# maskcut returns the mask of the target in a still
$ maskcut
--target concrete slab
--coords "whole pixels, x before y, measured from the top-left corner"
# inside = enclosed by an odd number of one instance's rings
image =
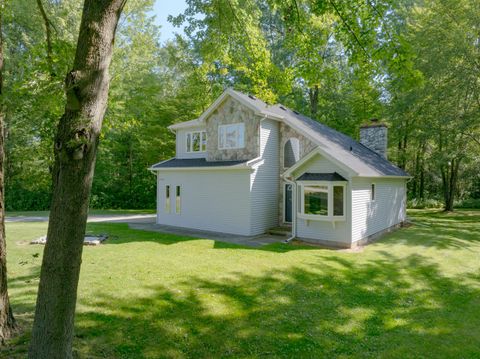
[[[243,236],[239,235],[215,232],[198,230],[172,226],[161,225],[149,223],[129,223],[129,227],[133,229],[172,234],[197,238],[202,238],[244,246],[253,247],[261,247],[269,244],[280,243],[285,240],[285,237],[266,234],[254,236]]]

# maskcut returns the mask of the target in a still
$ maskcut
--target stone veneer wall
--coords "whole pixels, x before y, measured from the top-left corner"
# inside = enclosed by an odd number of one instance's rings
[[[317,147],[316,145],[307,138],[299,133],[295,130],[289,126],[282,123],[280,125],[280,152],[279,156],[280,164],[280,176],[287,168],[284,167],[284,146],[287,141],[291,138],[298,138],[300,145],[300,159],[301,159]],[[279,223],[283,224],[284,222],[283,212],[284,202],[284,190],[285,182],[280,179],[279,198]]]
[[[207,144],[207,161],[248,160],[253,159],[259,156],[259,131],[260,117],[255,115],[253,111],[232,98],[228,98],[210,115],[206,121],[206,127],[208,139]],[[245,147],[241,149],[218,149],[218,125],[240,123],[245,123],[245,133],[244,135]]]

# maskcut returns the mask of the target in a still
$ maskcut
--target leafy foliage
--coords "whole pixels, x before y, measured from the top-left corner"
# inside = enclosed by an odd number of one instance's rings
[[[175,25],[184,27],[186,36],[161,44],[159,40],[160,29],[154,24],[151,14],[153,0],[131,0],[121,21],[111,70],[112,83],[93,188],[92,207],[133,208],[154,207],[155,179],[147,170],[148,166],[173,155],[174,139],[166,127],[172,123],[196,118],[227,86],[255,94],[268,102],[280,102],[354,137],[358,136],[358,126],[369,118],[384,118],[390,128],[389,158],[415,176],[409,184],[411,198],[442,200],[449,210],[454,201],[480,196],[480,157],[476,155],[480,148],[479,80],[480,66],[479,4],[476,0],[403,1],[381,0],[328,1],[308,0],[279,1],[275,0],[188,0],[186,12],[170,19]],[[49,206],[53,132],[63,108],[63,76],[70,67],[79,26],[81,6],[77,0],[44,1],[45,10],[52,24],[52,53],[53,71],[49,70],[44,22],[38,9],[25,0],[8,3],[5,31],[6,42],[7,144],[7,209],[45,209]]]

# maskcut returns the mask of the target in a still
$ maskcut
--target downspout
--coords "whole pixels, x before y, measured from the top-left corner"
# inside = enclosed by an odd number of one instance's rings
[[[296,182],[292,181],[287,178],[282,176],[282,177],[284,181],[292,186],[292,232],[291,237],[290,237],[283,242],[289,244],[296,236],[297,218],[297,208],[296,210],[297,202],[297,191]]]

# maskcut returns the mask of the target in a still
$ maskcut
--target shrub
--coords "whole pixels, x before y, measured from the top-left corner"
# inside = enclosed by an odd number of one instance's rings
[[[470,198],[472,199],[468,199],[457,201],[455,202],[454,207],[457,208],[465,208],[476,209],[480,209],[480,199],[476,198]]]
[[[428,199],[412,198],[407,201],[407,207],[413,209],[420,209],[437,208],[441,208],[444,206],[442,201],[436,199],[432,199],[432,198]]]

